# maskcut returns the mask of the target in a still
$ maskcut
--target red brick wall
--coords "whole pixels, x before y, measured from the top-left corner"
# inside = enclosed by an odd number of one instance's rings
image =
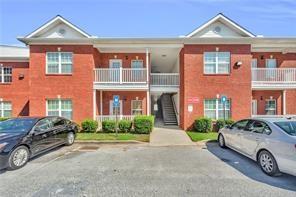
[[[94,60],[93,55],[94,51],[93,46],[87,45],[57,45],[53,46],[47,45],[39,46],[41,45],[32,45],[30,48],[30,90],[30,115],[35,116],[41,116],[46,114],[46,99],[51,98],[57,98],[57,94],[64,98],[71,98],[73,105],[73,119],[78,122],[86,118],[93,118],[93,104],[92,100],[93,96],[93,76]],[[61,47],[61,51],[69,52],[73,52],[73,71],[72,75],[45,75],[46,52],[56,52],[58,47]]]
[[[25,116],[29,115],[29,63],[27,62],[0,62],[3,66],[7,66],[12,67],[12,83],[4,84],[0,84],[0,96],[3,100],[4,101],[8,101],[12,103],[12,114],[14,117],[17,116]],[[20,74],[24,75],[24,79],[20,78],[19,77]]]
[[[274,60],[275,58],[277,62],[277,66],[283,68],[285,67],[290,68],[296,68],[296,53],[289,53],[285,54],[278,52],[255,52],[257,53],[252,53],[253,58],[256,58],[257,60],[257,66],[258,68],[262,68],[266,67],[266,59],[270,59],[271,57],[272,54]],[[263,57],[262,59],[260,58]]]
[[[146,95],[147,95],[146,91],[103,91],[102,96],[103,94],[103,115],[109,115],[109,104],[110,100],[113,100],[113,96],[115,95],[119,95],[121,101],[122,99],[123,101],[123,115],[131,115],[131,102],[132,100],[136,100],[136,97],[138,97],[138,100],[142,100],[142,104],[143,114],[146,114],[147,112],[146,108],[147,104],[147,99]],[[99,114],[100,110],[100,91],[97,91],[97,96],[96,94],[97,100],[97,114]]]
[[[109,60],[112,59],[120,59],[122,60],[123,68],[130,68],[131,66],[131,62],[132,60],[136,60],[136,57],[137,55],[139,60],[143,60],[143,67],[146,67],[146,54],[144,53],[101,53],[100,56],[101,59],[99,67],[104,68],[109,68]],[[114,57],[117,56],[117,58]]]
[[[264,91],[253,91],[252,94],[252,99],[258,100],[257,101],[257,114],[260,115],[265,115],[265,104],[266,100],[271,98],[276,99],[277,111],[277,115],[281,115],[283,113],[282,108],[282,91],[278,90],[279,91],[262,90]]]
[[[250,45],[185,45],[184,50],[184,59],[184,66],[181,65],[181,71],[183,66],[185,71],[181,73],[181,78],[184,77],[184,84],[181,84],[181,98],[184,91],[184,101],[183,108],[184,114],[181,113],[181,124],[183,129],[187,129],[191,127],[195,118],[204,115],[204,99],[209,98],[216,98],[217,94],[226,96],[231,99],[232,107],[232,118],[236,120],[248,117],[251,115],[251,98],[252,94],[251,87],[251,69],[250,71],[251,58]],[[203,53],[206,51],[216,51],[216,47],[219,47],[219,51],[227,51],[231,53],[231,70],[229,75],[207,75],[203,74],[204,67],[203,62]],[[198,97],[199,103],[193,105],[194,108],[192,114],[187,111],[189,97]],[[242,66],[237,68],[234,64],[238,61],[242,61]]]
[[[287,90],[286,93],[286,113],[289,114],[296,114],[296,90]]]

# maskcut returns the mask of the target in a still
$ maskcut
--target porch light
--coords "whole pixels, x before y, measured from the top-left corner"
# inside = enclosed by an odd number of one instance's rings
[[[59,47],[56,49],[60,52],[61,51],[61,47]]]
[[[136,97],[136,100],[140,99],[138,98],[140,97]]]
[[[117,59],[117,55],[114,55],[114,59]]]
[[[61,97],[61,95],[57,95],[57,98],[60,99]]]
[[[217,93],[216,98],[219,99],[220,95],[218,94]]]
[[[236,61],[236,66],[240,67],[242,65],[242,61],[238,61],[237,63]]]
[[[271,101],[273,98],[273,96],[270,96]]]
[[[273,59],[273,55],[270,55],[270,59]]]
[[[3,98],[0,98],[0,102],[4,101],[3,100]]]
[[[220,51],[219,50],[219,47],[216,47],[216,52]]]

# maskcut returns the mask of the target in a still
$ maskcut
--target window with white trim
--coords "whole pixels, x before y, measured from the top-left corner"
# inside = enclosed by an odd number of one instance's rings
[[[131,68],[143,68],[143,60],[132,60],[131,63]]]
[[[47,74],[71,74],[72,72],[72,61],[73,57],[72,52],[47,52],[46,54],[47,58],[46,71]]]
[[[72,100],[68,99],[51,99],[47,100],[47,115],[50,116],[59,116],[64,117],[70,119],[72,119]]]
[[[266,59],[266,68],[277,68],[277,63],[276,59]]]
[[[266,115],[276,115],[276,100],[274,99],[268,99],[267,101],[266,99],[265,106],[265,111]]]
[[[0,83],[11,83],[12,81],[12,67],[8,67],[0,66]]]
[[[0,101],[0,117],[11,117],[12,115],[12,106],[11,102],[4,101]]]
[[[142,100],[132,100],[131,103],[131,115],[142,115],[143,111],[142,106]]]
[[[230,71],[230,52],[204,52],[204,73],[207,74],[228,74]]]
[[[218,119],[223,119],[224,117],[224,105],[220,99],[205,99],[204,102],[204,116],[209,118],[217,120]],[[227,119],[231,118],[230,110],[231,106],[229,98],[225,103],[225,119]]]
[[[257,68],[257,59],[253,58],[251,62],[251,67],[253,68]]]

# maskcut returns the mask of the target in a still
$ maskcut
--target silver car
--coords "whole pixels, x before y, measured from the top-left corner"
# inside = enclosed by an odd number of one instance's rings
[[[281,172],[291,174],[296,176],[296,119],[280,118],[255,118],[253,119],[249,119],[241,120],[229,126],[220,129],[218,137],[219,146],[223,148],[228,147],[258,162],[264,172],[270,176],[279,175]]]

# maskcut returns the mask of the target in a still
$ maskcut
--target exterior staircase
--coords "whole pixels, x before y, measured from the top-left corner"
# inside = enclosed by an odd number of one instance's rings
[[[177,118],[174,106],[172,99],[172,95],[170,94],[166,94],[166,93],[162,95],[160,100],[161,102],[161,107],[163,119],[164,124],[167,125],[178,125]]]

